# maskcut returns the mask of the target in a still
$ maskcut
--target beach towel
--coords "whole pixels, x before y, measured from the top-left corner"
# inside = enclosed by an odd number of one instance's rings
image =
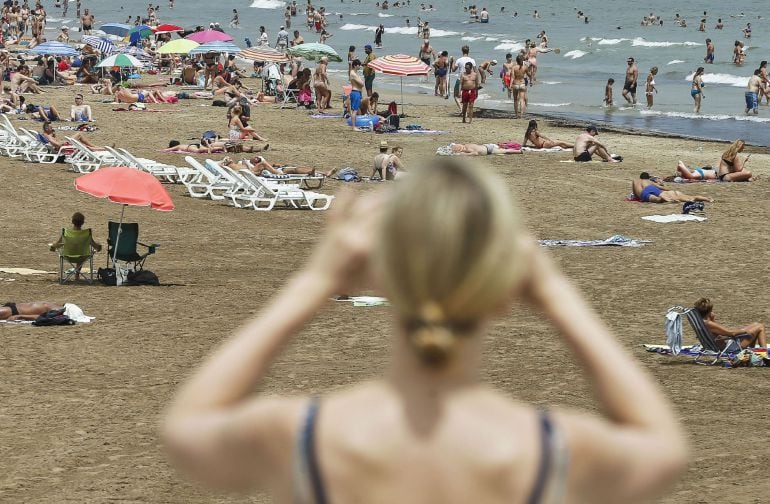
[[[78,126],[59,126],[54,129],[61,131],[72,131],[89,132],[93,132],[98,131],[99,128],[96,126],[88,124],[82,124]]]
[[[447,134],[448,131],[437,130],[423,129],[418,130],[416,129],[411,130],[407,129],[400,129],[393,131],[385,131],[382,133],[393,134],[416,135],[440,135]]]
[[[665,314],[665,329],[667,337],[667,344],[673,354],[677,355],[682,351],[683,331],[681,318],[681,314],[677,308],[672,308]]]
[[[538,243],[544,247],[598,247],[608,246],[621,247],[641,247],[648,243],[652,242],[648,240],[637,240],[621,235],[614,235],[604,240],[539,240]]]
[[[546,153],[563,152],[568,150],[561,147],[556,146],[551,148],[542,148],[540,149],[532,147],[523,147],[520,149],[526,152],[541,153]]]
[[[4,267],[0,269],[0,273],[14,274],[23,275],[30,275],[49,274],[49,272],[40,270],[25,268]]]
[[[65,303],[64,308],[64,315],[65,315],[77,323],[89,323],[96,317],[91,317],[84,314],[83,310],[77,305],[70,303]]]
[[[768,367],[768,348],[747,348],[737,352],[732,352],[723,354],[722,367],[728,368],[745,367]],[[680,349],[678,354],[674,354],[673,350],[667,345],[647,344],[643,344],[644,349],[648,352],[655,353],[662,355],[681,355],[694,358],[703,354],[703,349],[700,345],[684,346]]]
[[[694,221],[699,222],[707,220],[706,217],[688,214],[670,214],[666,215],[652,215],[640,217],[644,220],[661,223],[681,222]]]
[[[314,113],[309,115],[310,118],[317,119],[342,118],[345,116],[343,114],[327,113]]]
[[[351,302],[354,307],[388,306],[388,302],[386,298],[373,296],[340,296],[334,299],[335,301],[344,302]]]
[[[170,113],[175,112],[175,110],[167,109],[169,110],[153,109],[131,109],[120,107],[118,108],[113,108],[112,111],[119,112],[157,112]]]

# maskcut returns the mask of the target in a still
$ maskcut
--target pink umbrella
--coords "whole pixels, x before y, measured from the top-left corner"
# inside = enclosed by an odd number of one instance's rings
[[[225,33],[210,29],[193,33],[184,38],[203,44],[209,42],[220,41],[229,42],[233,40],[233,37]]]
[[[402,54],[397,54],[377,58],[369,63],[368,67],[378,72],[394,75],[401,77],[401,106],[403,111],[403,76],[428,75],[430,67],[416,57]]]

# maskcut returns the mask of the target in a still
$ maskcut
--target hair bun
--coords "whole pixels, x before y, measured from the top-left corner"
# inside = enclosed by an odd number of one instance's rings
[[[455,337],[451,331],[445,326],[441,325],[429,324],[417,329],[412,333],[411,338],[412,343],[415,348],[420,359],[427,365],[434,367],[439,367],[444,365],[449,359],[453,352],[455,344]]]

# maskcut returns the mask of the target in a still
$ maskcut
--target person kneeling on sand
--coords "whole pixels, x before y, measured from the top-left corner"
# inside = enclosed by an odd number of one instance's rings
[[[699,195],[691,196],[675,190],[671,190],[659,182],[651,180],[650,174],[646,172],[642,172],[637,180],[632,181],[632,189],[633,193],[641,202],[662,203],[677,203],[698,201],[713,202],[713,199],[708,197]]]
[[[703,320],[705,325],[712,334],[716,336],[716,341],[720,348],[724,349],[727,340],[731,338],[738,338],[740,342],[741,348],[753,347],[757,345],[761,348],[766,348],[766,330],[764,324],[758,322],[754,322],[738,329],[730,329],[716,322],[713,310],[713,304],[709,298],[699,298],[694,305],[694,309],[699,313]]]
[[[439,151],[445,151],[445,155],[478,156],[506,154],[521,154],[522,150],[503,148],[496,144],[469,144],[451,143],[449,145],[439,149]]]
[[[596,126],[590,125],[586,127],[586,131],[582,133],[576,138],[573,150],[574,161],[579,162],[587,162],[591,161],[594,154],[600,157],[604,162],[619,162],[621,159],[616,159],[611,156],[606,147],[595,138],[599,133]]]
[[[41,315],[53,310],[60,310],[65,307],[47,302],[36,301],[34,302],[22,303],[6,302],[0,306],[0,320],[16,321],[21,320],[35,320]]]

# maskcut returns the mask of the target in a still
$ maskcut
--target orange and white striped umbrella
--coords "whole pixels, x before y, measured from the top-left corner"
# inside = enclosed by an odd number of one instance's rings
[[[404,77],[405,76],[428,75],[430,67],[416,57],[402,54],[390,55],[377,58],[369,63],[368,67],[382,73]]]
[[[290,61],[290,58],[285,54],[275,50],[269,49],[248,48],[243,50],[237,55],[244,59],[260,62],[265,62],[282,63]]]

